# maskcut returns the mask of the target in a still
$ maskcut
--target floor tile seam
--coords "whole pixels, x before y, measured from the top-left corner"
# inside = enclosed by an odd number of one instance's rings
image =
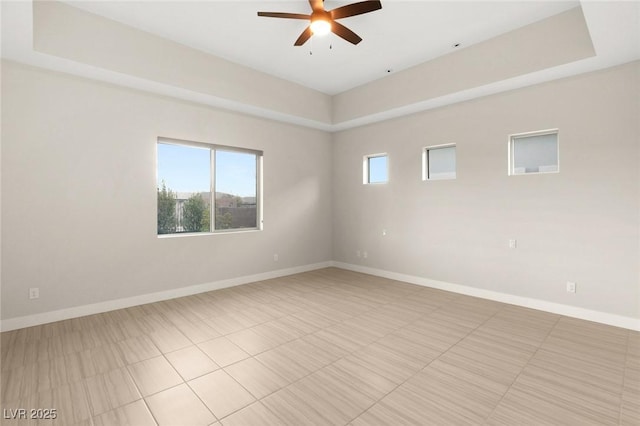
[[[606,418],[607,420],[600,420],[598,424],[620,424],[617,420],[617,412],[616,408],[610,409],[613,414],[608,414],[605,406],[605,411],[601,410],[602,407],[597,405],[590,405],[586,407],[579,407],[571,401],[567,401],[544,392],[540,393],[533,385],[525,384],[517,391],[522,395],[526,395],[529,399],[534,398],[556,409],[565,410],[573,416],[583,417],[583,422],[585,417],[591,418],[596,417]],[[587,402],[583,399],[578,397],[578,402]],[[539,393],[539,395],[535,395],[532,393]],[[563,395],[571,395],[564,393]],[[601,402],[599,399],[597,402]]]
[[[425,366],[415,373],[411,375],[379,398],[355,417],[350,420],[349,423],[351,422],[366,412],[379,403],[390,394],[397,390],[400,387],[413,378],[441,356],[467,337],[469,335],[500,312],[504,308],[501,308],[483,322],[473,329],[469,331],[466,335],[460,338],[457,342],[452,344],[449,348],[427,363]],[[398,330],[409,326],[420,320],[427,318],[441,309],[445,306],[457,300],[460,297],[454,297],[454,298],[442,304],[435,309],[398,328],[386,334],[375,341],[377,342],[388,335]],[[362,367],[377,374],[377,373],[366,366]]]
[[[325,327],[321,327],[314,331],[303,336],[297,337],[288,341],[279,344],[275,346],[268,349],[263,350],[254,354],[249,353],[239,345],[234,342],[226,336],[234,333],[252,328],[252,327],[241,330],[204,341],[194,345],[199,347],[199,345],[222,337],[226,338],[230,342],[241,350],[248,355],[248,357],[233,362],[224,366],[218,366],[223,369],[225,368],[243,361],[249,358],[254,358],[265,353],[278,348],[287,344],[289,344],[302,339],[321,330],[323,330],[336,324],[335,323]],[[265,367],[270,368],[266,364]],[[212,359],[213,363],[216,361]],[[257,358],[256,361],[260,361]],[[263,363],[260,364],[264,365]]]
[[[267,321],[263,323],[259,324],[226,334],[220,336],[226,338],[245,352],[251,357],[255,357],[271,350],[277,349],[282,346],[302,339],[306,337],[339,324],[345,324],[345,322],[353,319],[365,314],[365,313],[377,310],[384,306],[389,305],[394,302],[389,302],[377,307],[369,309],[358,315],[353,315],[346,319],[334,321],[333,323],[323,327],[319,327],[314,331],[279,344],[273,347],[254,354],[249,353],[226,336],[245,330],[250,329],[274,320]],[[386,334],[381,337],[376,339],[376,341],[395,331],[420,319],[427,314],[425,314],[409,323],[395,329]],[[232,365],[243,360],[240,360],[228,365]],[[206,340],[208,341],[213,340],[217,338]],[[288,314],[287,316],[293,314]]]
[[[150,407],[147,401],[147,398],[151,398],[161,393],[178,387],[184,385],[186,385],[189,390],[197,398],[213,417],[215,419],[214,423],[221,421],[212,411],[196,391],[191,386],[189,382],[196,379],[195,377],[194,379],[177,384],[170,387],[146,396],[142,396],[141,400],[142,399],[152,415],[157,424],[160,424]]]
[[[627,368],[628,370],[627,364],[629,353],[629,349],[630,333],[628,330],[626,338],[626,350],[625,355],[624,366],[622,386],[620,394],[620,399],[618,417],[618,424],[620,424],[622,419],[622,415],[624,404],[624,396],[627,378]]]
[[[614,351],[608,351],[605,349],[598,348],[591,345],[585,345],[591,348],[597,350],[601,356],[601,352],[607,353],[610,355],[623,355],[624,363],[620,364],[623,376],[626,370],[626,362],[628,354],[628,339],[631,331],[625,329],[625,343],[626,349],[624,352]],[[545,340],[540,346],[541,350],[544,344],[556,329],[561,321],[565,319],[587,322],[586,320],[580,320],[560,314],[558,320]],[[556,337],[563,342],[567,342],[573,348],[584,348],[585,344],[568,339],[564,339],[560,337]],[[609,366],[590,359],[586,359],[582,358],[583,361],[590,363],[597,364],[602,367],[608,368]],[[562,355],[568,356],[567,354],[554,350],[553,346],[550,348],[543,348],[546,350],[553,353],[559,353]],[[606,364],[612,364],[619,365],[616,362],[610,363],[608,359]],[[589,353],[584,351],[579,353],[582,355]]]
[[[389,304],[394,302],[400,299],[402,299],[408,296],[407,294],[396,296],[398,297],[393,297],[391,301],[381,302],[376,302],[370,299],[363,297],[359,296],[358,293],[352,292],[351,296],[361,300],[364,302],[375,303],[380,303],[380,306],[372,307],[372,308],[366,311],[366,312],[377,309],[381,306]],[[415,291],[416,294],[419,290],[419,289]],[[366,289],[362,289],[363,291]],[[367,305],[366,303],[363,305]]]
[[[622,350],[618,349],[609,349],[612,345],[607,346],[602,344],[601,345],[586,343],[583,341],[576,339],[568,338],[565,336],[557,336],[557,335],[553,338],[559,339],[565,342],[569,343],[578,347],[582,347],[588,349],[599,352],[611,354],[611,355],[627,353],[627,349],[626,345],[622,345]]]
[[[616,374],[616,372],[597,373],[593,374],[590,370],[588,374],[591,379],[607,381],[610,385],[614,386],[616,385],[622,389],[624,384],[624,367],[621,370],[620,376],[622,380],[617,382],[611,378],[611,374]],[[563,375],[563,374],[548,367],[543,364],[533,363],[534,359],[531,359],[527,366],[542,371],[553,374]],[[569,369],[565,370],[569,372],[581,371],[584,369],[593,368],[593,363],[586,361],[580,361],[590,365],[582,366],[582,369],[578,368]],[[558,361],[554,362],[547,359],[542,362],[550,364],[554,367],[562,367],[562,361]],[[584,380],[578,377],[573,377],[568,374],[564,374],[568,379],[578,381],[585,382]],[[587,385],[596,386],[591,380],[586,380],[586,384]],[[597,386],[597,387],[602,388],[611,393],[607,386]],[[551,352],[552,356],[558,355],[564,357],[566,356]],[[603,369],[607,367],[595,366]],[[541,351],[547,351],[547,349],[541,349]],[[612,391],[616,393],[620,392]]]
[[[179,385],[179,383],[166,389],[161,390],[152,394],[144,396],[142,390],[133,376],[131,372],[131,367],[142,362],[146,361],[150,359],[157,358],[161,356],[168,362],[171,367],[181,379],[183,381],[180,383],[186,383],[188,382],[176,369],[171,362],[167,359],[166,355],[180,350],[185,348],[179,348],[173,351],[169,352],[163,352],[158,348],[156,343],[150,338],[151,344],[157,349],[160,354],[150,358],[142,359],[132,363],[127,362],[125,359],[122,359],[124,365],[115,367],[110,369],[106,371],[97,373],[90,376],[83,377],[79,380],[73,381],[69,381],[67,376],[66,380],[63,386],[66,386],[81,382],[86,395],[86,380],[98,376],[103,376],[115,370],[125,369],[127,373],[131,379],[139,394],[142,399],[156,394],[163,391]],[[25,395],[22,399],[27,398],[44,391],[35,391]],[[201,377],[212,372],[208,372],[201,375],[193,378],[189,380],[192,380]],[[55,386],[45,390],[46,391],[53,390],[59,386]],[[206,352],[202,351],[207,358],[212,359]],[[225,368],[215,363],[219,366],[215,371]],[[88,407],[90,412],[94,411],[89,407]],[[193,345],[199,348],[195,342]],[[244,358],[244,359],[236,362],[240,362],[248,358]],[[61,356],[58,358],[65,358],[65,356]],[[90,405],[90,400],[86,402]],[[119,408],[120,407],[115,407],[112,409]],[[251,358],[254,357],[249,354]],[[231,365],[236,364],[232,363]],[[216,362],[212,360],[214,363]],[[100,413],[99,415],[104,413]]]
[[[122,366],[113,368],[107,371],[90,376],[84,377],[79,381],[85,381],[85,380],[95,376],[107,374],[114,370],[125,368],[128,374],[136,387],[136,388],[141,396],[143,395],[141,390],[137,383],[133,377],[129,368],[131,366],[150,359],[155,358],[161,355],[171,366],[172,368],[178,375],[183,381],[183,383],[188,382],[176,370],[172,363],[166,358],[166,354],[174,352],[181,349],[181,347],[173,351],[164,353],[166,352],[161,351],[155,341],[150,337],[148,332],[145,332],[138,336],[133,336],[122,339],[116,342],[110,342],[106,344],[116,344],[120,352],[120,349],[118,344],[116,343],[133,338],[137,338],[141,336],[147,336],[151,344],[157,349],[160,354],[156,356],[136,361],[137,362],[129,363],[124,357],[120,360],[125,364]],[[308,333],[301,337],[284,342],[274,347],[261,352],[254,355],[247,353],[252,358],[260,354],[276,348],[288,343],[295,341],[321,330],[332,326],[338,323],[341,323],[347,320],[343,320],[327,326],[326,327],[322,327],[312,333]],[[189,337],[184,335],[180,330],[178,330],[180,333],[197,347],[210,359],[212,358],[199,348],[198,344],[194,342]],[[257,326],[274,320],[272,319],[259,324],[243,329],[244,330],[251,328],[257,327]],[[239,346],[225,336],[227,336],[236,332],[233,332],[226,335],[218,336],[227,338],[230,342],[239,347]],[[69,385],[76,382],[68,381],[64,384]],[[219,369],[223,369],[225,368],[217,364],[219,368],[213,371],[217,371]],[[70,354],[66,354],[59,357],[60,358],[64,358]],[[26,396],[30,396],[39,392],[33,392]],[[204,343],[211,340],[218,338],[217,337],[200,343]],[[198,377],[201,377],[210,373],[206,373]],[[226,366],[225,367],[235,364],[236,362],[233,363]],[[95,348],[85,349],[86,350],[90,350]],[[237,361],[238,363],[245,359]],[[174,327],[175,325],[173,322],[172,324]],[[95,347],[103,346],[99,345]],[[212,360],[215,364],[215,360]],[[244,349],[240,348],[241,349],[244,351]],[[50,389],[54,389],[53,387]],[[313,372],[309,373],[312,374]]]
[[[269,351],[276,349],[282,346],[302,339],[308,336],[317,332],[333,326],[346,320],[341,321],[337,321],[331,324],[324,327],[320,327],[310,333],[307,333],[304,335],[284,342],[265,350],[252,354],[248,352],[239,345],[234,342],[228,337],[229,335],[253,328],[271,321],[269,321],[239,330],[229,333],[198,343],[194,343],[194,345],[199,346],[201,344],[223,337],[233,344],[239,348],[248,355],[253,358],[262,354]],[[233,362],[225,366],[219,366],[222,368],[232,365],[247,359],[247,358]],[[256,332],[261,335],[260,333]]]
[[[256,398],[256,402],[259,402],[274,415],[279,418],[276,413],[272,411],[268,405],[261,402],[270,396],[295,384],[324,369],[344,359],[355,352],[362,349],[362,347],[360,347],[352,351],[351,351],[326,365],[323,366],[315,370],[311,371],[307,374],[289,383],[285,386],[266,395],[260,398]],[[368,345],[363,346],[365,347],[372,344],[403,327],[410,325],[428,315],[428,314],[423,315],[409,323],[390,331],[373,342]],[[256,357],[261,354],[270,350],[267,350],[255,355],[251,355],[251,358],[253,358],[263,366],[268,369],[272,371],[274,370],[263,363],[258,359]],[[326,327],[322,327],[314,332],[293,340],[286,343],[290,343],[297,340],[300,340],[307,336],[315,333],[319,331],[335,325],[334,323]],[[370,406],[360,412],[357,416],[350,420],[351,422],[360,415],[367,411],[370,407],[374,405],[387,395],[385,394]],[[380,309],[382,306],[391,304],[393,302],[389,302],[365,312],[371,311],[375,309]],[[376,374],[378,373],[374,371],[365,366],[360,366],[364,368]],[[352,317],[347,319],[336,322],[336,324],[342,323],[354,317]],[[244,361],[245,360],[241,360],[236,362],[237,363]],[[276,370],[276,374],[280,375]],[[251,395],[255,397],[251,392]],[[312,345],[314,343],[309,343]],[[236,364],[234,363],[229,365]],[[223,369],[227,366],[223,367]]]
[[[20,402],[43,393],[46,392],[53,392],[60,388],[76,385],[81,385],[84,392],[83,394],[86,405],[86,407],[93,417],[94,416],[91,402],[88,396],[89,395],[87,381],[98,376],[105,376],[110,373],[117,370],[125,370],[134,385],[140,396],[142,399],[142,394],[128,368],[129,364],[125,364],[125,365],[113,368],[106,371],[83,377],[77,380],[71,381],[66,373],[65,376],[65,382],[58,386],[54,386],[41,390],[37,390],[37,386],[32,392],[23,395],[17,400]],[[13,402],[11,401],[3,401],[3,404]],[[104,413],[100,413],[95,416],[99,415]],[[62,356],[58,358],[65,358]]]
[[[118,409],[138,400],[143,400],[145,405],[152,416],[156,424],[159,424],[155,416],[151,410],[146,400],[147,397],[150,397],[166,390],[171,389],[186,383],[180,374],[166,357],[166,354],[161,351],[150,337],[151,344],[160,352],[160,355],[155,356],[138,361],[134,363],[129,363],[124,360],[125,364],[124,366],[115,368],[104,373],[100,373],[103,375],[107,374],[112,371],[119,369],[123,369],[125,370],[136,389],[140,398],[134,401],[112,408],[112,410]],[[183,381],[180,383],[170,387],[146,396],[143,393],[141,388],[131,373],[130,367],[136,364],[152,359],[160,357],[161,355],[163,358]],[[85,393],[88,394],[88,393],[85,386]],[[98,415],[93,416],[97,417]],[[106,412],[112,411],[110,410]]]
[[[267,320],[263,322],[257,323],[250,326],[244,327],[242,329],[233,331],[228,333],[221,333],[220,331],[216,330],[214,326],[212,326],[216,332],[218,332],[221,336],[222,337],[226,337],[232,334],[249,329],[252,329],[259,326],[276,320],[281,319],[299,312],[304,310],[303,309],[299,309],[301,310],[294,313],[286,314],[280,317]],[[211,321],[214,317],[209,317],[204,319],[207,321]],[[208,340],[212,340],[214,339],[210,339]]]
[[[234,342],[230,339],[228,337],[229,335],[241,332],[247,330],[253,330],[260,336],[264,338],[268,338],[268,337],[255,330],[254,329],[258,327],[274,321],[276,320],[271,320],[251,326],[225,335],[224,336],[237,346],[240,346]],[[296,338],[289,340],[279,344],[273,348],[297,339],[297,336]],[[285,317],[280,317],[283,318]]]
[[[90,399],[89,395],[89,391],[87,381],[90,378],[99,376],[100,374],[95,375],[87,378],[82,379],[82,385],[84,392],[84,398],[87,410],[90,414],[91,420],[93,424],[93,417],[96,417],[106,413],[119,407],[112,407],[108,410],[104,412],[96,414],[93,413],[93,406]],[[130,379],[136,388],[141,399],[142,395],[137,386],[134,379],[130,374],[126,366],[111,370],[108,372],[114,371],[118,369],[124,369],[129,376]],[[107,394],[107,399],[109,400],[109,404],[111,404],[111,399]],[[107,372],[101,374],[103,376],[109,373]]]
[[[559,322],[562,316],[558,316],[554,324],[550,327],[548,332],[545,337],[540,343],[536,349],[531,355],[528,360],[523,366],[520,370],[520,372],[516,375],[511,383],[507,388],[500,399],[489,414],[484,420],[485,423],[491,418],[503,401],[506,396],[511,390],[520,377],[532,360],[540,350],[543,347],[544,343],[549,337]]]
[[[50,388],[39,392],[35,392],[24,396],[14,401],[3,401],[1,405],[2,405],[6,408],[14,408],[12,407],[8,407],[8,404],[16,403],[19,408],[31,409],[32,408],[42,408],[40,407],[29,407],[28,402],[30,398],[37,397],[37,395],[45,392],[49,392],[53,393],[57,388]],[[89,399],[87,395],[88,394],[87,390],[86,385],[83,380],[72,383],[74,384],[80,384],[82,388],[83,392],[84,402],[84,407],[89,416],[89,417],[85,419],[80,420],[83,421],[89,419],[93,425],[92,417],[94,417]],[[68,383],[62,386],[69,386],[72,384]],[[60,415],[60,411],[58,410],[57,414]],[[71,403],[74,405],[75,400]],[[57,408],[55,407],[47,407],[50,408]],[[52,397],[53,400],[53,394]]]
[[[450,345],[446,350],[442,352],[435,358],[428,363],[421,371],[422,371],[434,362],[438,360],[452,350],[452,349],[465,340],[475,332],[482,328],[486,324],[499,314],[504,308],[503,304],[500,304],[500,308],[493,314],[481,323],[472,329],[462,337],[456,342]]]
[[[270,367],[266,365],[258,359],[256,357],[264,353],[277,348],[284,345],[301,339],[322,329],[332,326],[333,324],[323,328],[322,327],[312,333],[308,333],[303,336],[282,343],[274,347],[260,352],[255,354],[251,354],[246,351],[227,337],[227,336],[236,332],[229,333],[220,337],[224,337],[238,347],[250,357],[244,358],[224,366],[219,366],[219,370],[221,370],[226,374],[253,398],[255,398],[253,402],[229,413],[223,417],[219,418],[214,414],[214,418],[219,422],[222,422],[222,420],[251,405],[258,402],[260,403],[275,416],[277,416],[269,407],[261,402],[263,400],[269,396],[277,392],[290,386],[299,380],[287,384],[286,386],[282,388],[272,392],[259,398],[255,395],[241,383],[231,374],[226,370],[226,368],[244,361],[248,359],[253,359],[261,365],[286,380],[285,378],[280,375],[277,371],[275,371]],[[262,323],[236,331],[237,332],[253,328],[265,323],[273,321],[275,319],[271,319]],[[201,401],[201,399],[189,384],[190,383],[186,382],[187,384],[198,397]],[[304,376],[306,377],[319,370],[315,370]],[[287,314],[279,318],[282,318],[293,314]],[[202,351],[207,355],[206,352]],[[211,360],[214,362],[216,360]],[[302,378],[298,379],[301,380]]]
[[[263,398],[258,398],[248,389],[241,383],[230,373],[225,370],[226,365],[225,367],[220,367],[221,370],[235,382],[246,392],[254,399],[254,401],[242,407],[237,409],[223,417],[218,418],[216,415],[216,419],[220,422],[225,418],[257,402]],[[248,359],[253,357],[249,357],[237,362],[244,361]],[[233,365],[232,363],[228,365]]]
[[[166,356],[166,353],[161,352],[160,351],[161,355],[156,356],[142,360],[132,364],[128,364],[125,366],[129,372],[134,383],[138,389],[139,394],[144,397],[142,391],[135,380],[132,373],[131,374],[130,368],[134,365],[139,364],[146,361],[157,358],[162,357],[164,360],[171,368],[177,375],[182,381],[182,383],[186,383],[186,381]],[[181,348],[172,352],[176,352],[185,348]]]
[[[151,409],[149,405],[144,397],[141,398],[141,399],[145,407],[151,416],[156,425],[159,425],[159,422],[155,415]]]
[[[222,423],[223,419],[224,419],[254,404],[259,402],[267,396],[260,398],[257,397],[231,374],[224,369],[224,367],[221,367],[225,374],[226,374],[244,390],[254,399],[254,401],[235,410],[229,413],[224,416],[219,418],[214,415],[218,422]],[[273,392],[268,395],[274,394]],[[284,387],[288,387],[288,385]],[[267,408],[269,407],[264,407]]]
[[[145,406],[157,426],[159,424],[153,413],[147,403],[145,397],[141,396],[140,398],[125,404],[119,406],[105,412],[101,413],[97,415],[92,415],[89,419],[91,422],[91,426],[95,426],[95,422],[94,419],[102,416],[111,412],[115,412],[115,411],[127,406],[135,403],[141,401]]]
[[[202,404],[211,414],[215,420],[214,423],[219,422],[220,422],[220,420],[215,414],[212,410],[205,402],[190,384],[190,381],[185,381],[184,383],[188,388]],[[178,386],[173,386],[176,387],[181,385],[176,385]],[[173,388],[168,388],[171,389]]]

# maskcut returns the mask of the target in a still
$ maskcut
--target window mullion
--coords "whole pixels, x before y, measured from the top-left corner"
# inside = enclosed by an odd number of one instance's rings
[[[215,156],[216,150],[211,148],[210,153],[210,174],[211,172],[210,181],[210,189],[211,193],[210,200],[210,232],[215,232],[216,228],[216,205],[215,172]]]
[[[262,201],[262,166],[261,164],[262,160],[262,156],[256,155],[256,225],[259,230],[263,228],[263,210]]]

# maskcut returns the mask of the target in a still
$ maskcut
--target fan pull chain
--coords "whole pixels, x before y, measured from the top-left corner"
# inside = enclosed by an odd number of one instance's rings
[[[309,51],[309,55],[312,56],[313,54],[313,49],[314,45],[313,38],[311,40],[311,47]],[[329,45],[329,50],[332,50],[332,44]]]

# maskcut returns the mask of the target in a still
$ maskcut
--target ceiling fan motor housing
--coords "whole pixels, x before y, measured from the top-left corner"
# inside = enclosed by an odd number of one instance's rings
[[[310,27],[313,33],[322,35],[327,33],[331,31],[333,27],[332,22],[332,18],[330,13],[323,10],[318,10],[311,13],[310,23]]]
[[[319,20],[325,21],[331,23],[332,20],[331,13],[323,10],[316,10],[318,11],[314,11],[311,15],[311,21],[312,23]]]
[[[321,35],[331,32],[356,46],[363,39],[336,20],[375,11],[382,8],[381,0],[371,0],[358,2],[339,7],[330,11],[325,11],[323,0],[308,0],[312,9],[312,13],[308,15],[298,13],[276,12],[258,12],[258,16],[266,17],[309,20],[310,24],[300,35],[293,46],[301,46],[309,40],[313,34]]]

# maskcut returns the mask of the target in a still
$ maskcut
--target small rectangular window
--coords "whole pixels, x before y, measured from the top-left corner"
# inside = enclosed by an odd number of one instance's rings
[[[260,172],[262,152],[237,148],[160,138],[157,145],[157,234],[204,233],[228,230],[249,229],[260,229]]]
[[[511,135],[509,141],[509,175],[514,175],[559,172],[559,166],[558,129]]]
[[[388,182],[388,158],[387,154],[377,154],[373,155],[364,156],[363,169],[363,184],[379,184]]]
[[[437,180],[456,179],[456,146],[453,144],[446,144],[448,145],[443,145],[428,147],[424,148],[423,155],[423,180]]]

